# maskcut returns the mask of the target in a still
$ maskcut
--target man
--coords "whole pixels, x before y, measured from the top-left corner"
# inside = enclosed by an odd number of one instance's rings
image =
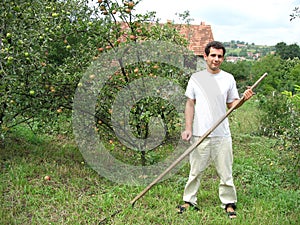
[[[226,114],[226,108],[237,107],[241,105],[247,100],[252,97],[253,93],[251,89],[244,91],[244,99],[239,105],[235,105],[239,102],[239,97],[234,78],[232,75],[220,69],[226,50],[222,43],[216,41],[212,41],[206,45],[204,58],[206,62],[206,69],[192,75],[188,83],[185,95],[188,97],[185,110],[185,130],[182,134],[182,139],[193,143],[216,123],[216,121]],[[235,218],[236,214],[235,210],[237,201],[236,190],[233,182],[232,171],[232,165],[233,161],[231,135],[227,118],[190,154],[190,171],[189,178],[185,187],[183,196],[184,204],[177,207],[180,214],[190,207],[194,209],[199,210],[197,206],[197,193],[200,186],[200,181],[202,174],[209,164],[211,159],[214,163],[220,180],[219,191],[219,197],[223,207],[230,218]]]

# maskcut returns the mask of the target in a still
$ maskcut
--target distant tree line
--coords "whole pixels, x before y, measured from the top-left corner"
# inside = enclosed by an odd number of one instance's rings
[[[276,44],[275,48],[276,50],[276,54],[280,56],[283,59],[287,59],[300,58],[300,47],[296,44],[287,45],[287,44],[283,42],[279,42],[281,43]]]

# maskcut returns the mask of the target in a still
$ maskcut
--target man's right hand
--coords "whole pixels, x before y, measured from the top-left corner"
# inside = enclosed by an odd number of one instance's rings
[[[192,131],[186,130],[181,134],[183,135],[181,135],[183,140],[188,141],[189,141],[192,136]]]

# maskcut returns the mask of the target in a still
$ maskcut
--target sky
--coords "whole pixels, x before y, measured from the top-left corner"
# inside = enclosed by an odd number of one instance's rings
[[[136,13],[144,13],[148,11],[155,11],[158,18],[163,22],[167,22],[167,20],[171,20],[176,23],[180,22],[176,14],[181,13],[187,10],[190,12],[190,16],[193,20],[190,24],[200,24],[202,21],[211,26],[214,38],[214,40],[225,42],[233,40],[237,40],[252,44],[273,46],[280,42],[284,42],[287,44],[296,44],[300,45],[300,18],[290,21],[290,15],[295,7],[300,5],[300,0],[215,0],[211,1],[207,0],[143,0],[136,6]]]

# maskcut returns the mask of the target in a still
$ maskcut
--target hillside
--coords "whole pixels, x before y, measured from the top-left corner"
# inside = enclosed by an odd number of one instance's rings
[[[239,60],[256,60],[266,55],[275,53],[275,46],[257,45],[253,43],[246,43],[242,41],[232,41],[230,42],[224,42],[227,51],[226,55],[227,57],[227,61],[234,61],[232,62]]]

